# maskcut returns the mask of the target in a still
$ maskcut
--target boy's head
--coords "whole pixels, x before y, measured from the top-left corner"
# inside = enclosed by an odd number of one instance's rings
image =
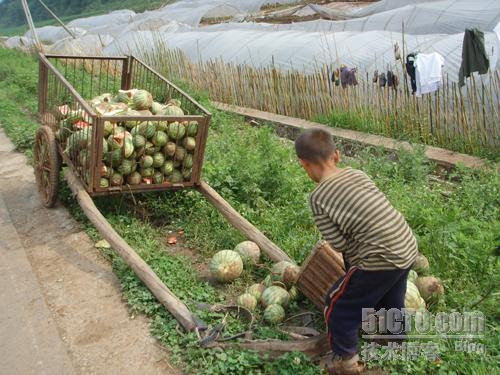
[[[301,164],[311,179],[316,182],[321,181],[324,176],[333,171],[340,160],[340,154],[336,147],[330,134],[325,130],[318,128],[314,128],[303,131],[295,141],[295,150]]]

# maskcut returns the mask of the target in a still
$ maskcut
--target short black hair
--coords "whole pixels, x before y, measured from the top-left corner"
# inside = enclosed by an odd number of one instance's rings
[[[303,131],[295,141],[295,148],[298,158],[308,161],[318,163],[327,160],[336,150],[336,146],[330,133],[320,128],[311,128]]]

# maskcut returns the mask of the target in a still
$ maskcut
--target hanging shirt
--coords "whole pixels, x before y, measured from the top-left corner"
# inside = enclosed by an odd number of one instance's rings
[[[340,75],[340,79],[342,87],[345,88],[347,87],[349,78],[349,68],[345,66],[341,68]]]
[[[471,73],[476,72],[483,74],[487,73],[489,66],[489,60],[485,51],[484,38],[484,33],[475,27],[471,29],[465,29],[462,51],[462,61],[459,73],[459,82],[460,86],[465,85],[465,77],[470,77]]]
[[[414,65],[415,65],[416,87],[416,95],[419,96],[436,91],[440,86],[442,82],[442,68],[444,64],[444,58],[439,53],[433,52],[434,53],[427,54],[419,53],[416,57]]]
[[[416,87],[416,75],[414,61],[415,63],[415,53],[411,53],[407,55],[406,59],[406,63],[405,65],[407,73],[408,74],[410,78],[410,82],[412,90],[412,93],[415,93],[417,88]]]
[[[386,83],[387,82],[385,73],[381,73],[378,78],[379,86],[380,87],[385,87]]]

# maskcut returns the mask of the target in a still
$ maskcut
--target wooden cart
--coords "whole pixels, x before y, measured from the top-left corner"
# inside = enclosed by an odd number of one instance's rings
[[[103,57],[47,55],[39,54],[39,116],[43,125],[37,132],[34,153],[37,183],[45,206],[49,207],[53,205],[57,196],[59,172],[62,160],[78,177],[90,196],[106,195],[127,192],[142,192],[184,188],[199,184],[203,159],[211,114],[192,98],[153,69],[135,57]],[[138,124],[148,122],[154,125],[175,123],[186,124],[193,122],[197,124],[196,147],[191,151],[192,163],[189,175],[182,181],[171,182],[167,179],[159,183],[142,182],[138,184],[126,184],[103,187],[100,183],[102,171],[111,166],[104,148],[107,138],[105,125],[111,124],[125,132],[130,131],[130,127],[126,128],[125,124]],[[151,93],[155,102],[164,103],[173,98],[178,101],[185,112],[184,116],[145,115],[141,114],[129,115],[100,113],[88,101],[104,93],[116,93],[120,90],[129,90],[133,88],[144,89]],[[69,136],[78,131],[86,131],[91,139],[85,150],[85,159],[82,163],[81,150],[68,144]],[[175,146],[182,147],[181,141],[177,138]],[[68,127],[68,116],[73,116],[71,122]]]

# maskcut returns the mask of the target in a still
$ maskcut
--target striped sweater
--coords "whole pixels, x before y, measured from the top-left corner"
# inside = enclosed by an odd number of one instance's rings
[[[397,211],[369,177],[364,172],[347,167],[336,174],[320,182],[310,196],[310,203],[316,224],[323,236],[335,250],[343,253],[344,259],[352,266],[369,271],[404,269],[412,266],[417,254],[417,242],[409,226],[401,213]]]

